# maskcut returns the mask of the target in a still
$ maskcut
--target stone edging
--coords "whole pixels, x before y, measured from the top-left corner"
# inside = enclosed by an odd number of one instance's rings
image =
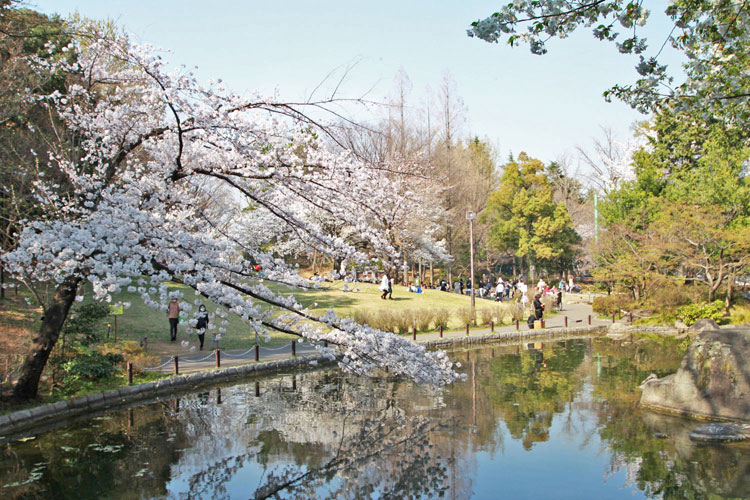
[[[507,340],[509,341],[540,337],[553,337],[575,335],[605,333],[609,331],[609,325],[602,325],[598,326],[575,327],[569,328],[557,328],[534,330],[516,331],[501,333],[489,334],[478,336],[470,336],[446,338],[433,340],[420,343],[426,347],[442,347],[451,345],[472,344],[481,344]]]
[[[250,364],[180,375],[142,384],[129,386],[103,392],[91,394],[15,412],[0,416],[0,442],[4,441],[4,436],[48,423],[55,420],[64,419],[113,407],[180,391],[194,389],[198,386],[231,380],[241,377],[271,373],[304,366],[329,363],[329,360],[319,355],[314,355],[261,363]]]
[[[17,433],[55,421],[74,417],[181,391],[187,391],[203,385],[228,381],[247,376],[267,374],[305,366],[331,363],[328,359],[319,355],[311,355],[281,360],[250,364],[179,375],[151,382],[78,397],[0,416],[0,442],[6,441],[5,437],[12,433]],[[465,345],[517,340],[528,338],[604,333],[608,331],[608,325],[588,327],[562,328],[508,332],[465,337],[456,337],[420,342],[426,348],[435,348],[453,345]]]

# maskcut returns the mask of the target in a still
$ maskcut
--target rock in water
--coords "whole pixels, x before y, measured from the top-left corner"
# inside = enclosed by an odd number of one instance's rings
[[[746,329],[704,330],[689,347],[676,374],[644,383],[640,403],[646,407],[695,417],[728,419],[750,422],[750,348],[750,330]]]
[[[689,436],[691,440],[703,442],[729,442],[742,441],[750,438],[750,424],[724,423],[709,423],[698,427],[691,432]]]

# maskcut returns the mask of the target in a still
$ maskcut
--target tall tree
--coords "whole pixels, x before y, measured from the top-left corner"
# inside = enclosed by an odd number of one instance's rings
[[[553,199],[553,190],[542,162],[529,156],[525,153],[521,153],[516,160],[510,161],[505,165],[499,188],[490,195],[486,209],[481,219],[490,225],[490,243],[501,251],[511,250],[526,263],[525,269],[529,270],[533,280],[535,268],[542,268],[550,272],[560,272],[571,269],[575,255],[575,245],[580,242],[580,238],[573,228],[572,221],[563,202],[556,203]]]

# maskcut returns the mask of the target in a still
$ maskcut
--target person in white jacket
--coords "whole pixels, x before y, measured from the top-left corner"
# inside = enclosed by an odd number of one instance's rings
[[[390,281],[387,273],[384,273],[381,282],[379,289],[382,293],[381,298],[385,300],[387,295],[388,295],[390,288]]]

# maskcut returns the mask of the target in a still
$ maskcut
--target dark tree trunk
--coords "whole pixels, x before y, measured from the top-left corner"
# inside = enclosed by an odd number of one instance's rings
[[[46,309],[38,336],[32,340],[29,353],[26,358],[22,367],[20,376],[13,390],[13,397],[20,400],[28,400],[36,397],[40,379],[50,354],[58,340],[63,324],[74,301],[81,278],[72,276],[65,279],[57,288],[51,302]]]

